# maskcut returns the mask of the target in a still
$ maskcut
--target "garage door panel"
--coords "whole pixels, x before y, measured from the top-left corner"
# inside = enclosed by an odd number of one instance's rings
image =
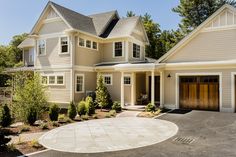
[[[199,109],[202,110],[207,110],[208,108],[208,99],[209,101],[208,92],[209,92],[208,89],[208,84],[199,84]]]
[[[184,77],[180,77],[179,90],[180,95],[179,96],[179,100],[180,108],[190,109],[211,110],[218,111],[219,109],[219,77],[217,76],[182,76]]]

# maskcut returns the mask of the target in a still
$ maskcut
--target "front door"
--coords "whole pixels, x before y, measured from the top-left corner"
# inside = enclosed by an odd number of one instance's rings
[[[155,101],[161,102],[160,101],[160,76],[155,76]],[[151,101],[151,76],[149,76],[149,101]]]

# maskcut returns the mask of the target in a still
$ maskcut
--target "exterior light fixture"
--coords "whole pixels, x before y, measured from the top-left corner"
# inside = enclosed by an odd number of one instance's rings
[[[170,78],[171,78],[171,75],[169,73],[167,77]]]

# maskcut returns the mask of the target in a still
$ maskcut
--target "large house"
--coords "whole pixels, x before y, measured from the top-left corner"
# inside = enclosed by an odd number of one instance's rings
[[[42,77],[42,83],[48,86],[48,93],[50,101],[66,106],[71,101],[78,102],[89,93],[95,90],[97,73],[99,73],[104,77],[104,81],[113,99],[121,102],[122,106],[129,105],[135,105],[140,95],[146,95],[151,103],[157,103],[168,108],[178,108],[208,110],[231,112],[235,112],[235,105],[236,45],[236,9],[229,5],[224,5],[197,28],[167,53],[158,60],[145,57],[145,47],[149,42],[140,17],[120,18],[117,11],[113,11],[86,16],[61,6],[52,2],[49,2],[30,33],[29,37],[18,46],[24,50],[24,60],[25,66],[22,70],[31,70],[38,71]]]

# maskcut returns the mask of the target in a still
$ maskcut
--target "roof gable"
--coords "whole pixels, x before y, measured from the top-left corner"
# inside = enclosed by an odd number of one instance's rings
[[[165,62],[169,58],[176,53],[178,53],[179,48],[180,49],[193,39],[199,34],[207,28],[211,26],[212,22],[214,22],[214,20],[219,16],[220,18],[222,14],[223,15],[226,10],[233,12],[236,12],[236,10],[233,6],[226,4],[225,4],[212,15],[207,19],[200,25],[188,35],[184,38],[170,50],[164,55],[159,59],[158,58],[157,63]],[[218,26],[220,27],[225,26],[225,24],[221,25]]]

